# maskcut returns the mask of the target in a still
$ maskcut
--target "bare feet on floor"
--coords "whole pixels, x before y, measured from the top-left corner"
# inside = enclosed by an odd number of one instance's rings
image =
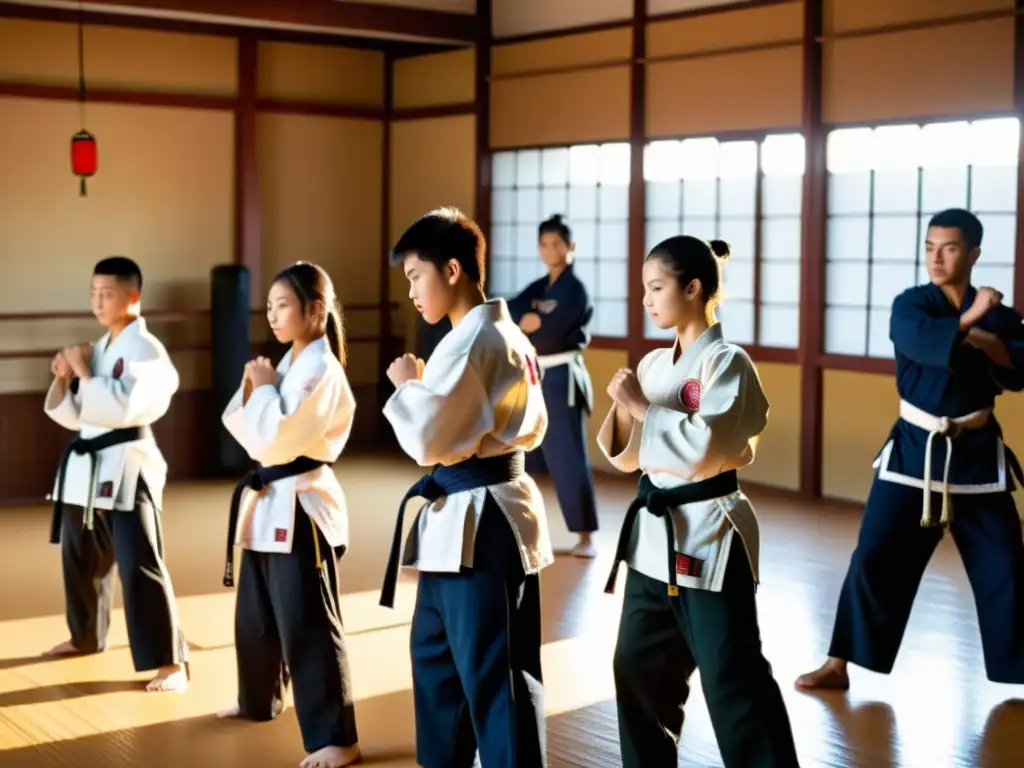
[[[847,669],[847,661],[830,657],[820,668],[814,671],[800,676],[795,683],[797,689],[806,690],[847,690],[850,686],[850,682]]]
[[[81,650],[76,647],[71,640],[67,640],[44,652],[42,656],[47,658],[69,656],[85,655],[87,652]]]
[[[300,764],[300,768],[342,768],[354,764],[362,757],[358,745],[347,747],[328,746],[308,755],[304,761]]]
[[[152,692],[184,692],[188,687],[190,676],[189,664],[180,664],[163,667],[158,670],[157,675],[146,685],[146,690]]]

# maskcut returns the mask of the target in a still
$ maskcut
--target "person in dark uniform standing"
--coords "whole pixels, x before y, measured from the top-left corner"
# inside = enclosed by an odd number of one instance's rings
[[[510,314],[535,346],[543,374],[542,386],[549,417],[549,429],[539,451],[528,454],[528,470],[547,470],[552,477],[560,507],[568,528],[580,537],[571,552],[574,556],[590,558],[597,554],[591,536],[598,528],[595,493],[587,449],[587,418],[593,407],[592,385],[582,353],[591,340],[587,328],[594,312],[586,288],[573,272],[572,257],[574,246],[570,229],[558,214],[539,226],[539,252],[549,271],[548,275],[532,283],[508,303]]]
[[[933,216],[927,229],[926,251],[930,283],[905,290],[892,304],[890,335],[895,348],[897,388],[901,398],[899,417],[874,463],[875,473],[858,540],[840,596],[829,658],[820,668],[796,679],[798,690],[849,688],[848,663],[885,675],[892,671],[922,574],[947,527],[960,551],[975,596],[987,675],[992,682],[1024,684],[1024,543],[1012,492],[1021,475],[1017,459],[1005,444],[993,412],[996,397],[1005,390],[1024,390],[1024,318],[1001,302],[1002,294],[990,287],[975,288],[971,283],[971,270],[980,256],[983,228],[977,217],[963,209],[949,209]]]

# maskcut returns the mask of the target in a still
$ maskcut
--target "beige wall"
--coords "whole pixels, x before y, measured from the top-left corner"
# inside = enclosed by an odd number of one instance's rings
[[[138,261],[144,272],[144,311],[208,309],[210,269],[234,261],[234,115],[231,111],[91,103],[85,108],[85,126],[98,138],[99,172],[88,184],[88,197],[80,197],[68,160],[70,136],[82,127],[80,107],[72,101],[0,98],[0,233],[0,276],[5,287],[5,313],[87,311],[91,266],[104,255],[125,254]],[[253,307],[262,307],[267,283],[277,269],[300,258],[320,262],[335,277],[342,301],[377,302],[381,245],[383,122],[268,113],[258,118],[257,136],[263,233],[262,273],[253,280]],[[230,38],[100,27],[85,27],[87,85],[96,87],[228,96],[237,93],[237,44]],[[384,68],[382,53],[327,47],[265,43],[259,49],[261,97],[383,108]],[[73,25],[0,19],[0,80],[70,86],[77,83],[76,33]],[[89,319],[0,322],[0,351],[52,349],[97,337],[99,330]],[[48,362],[42,358],[0,359],[0,392],[40,391],[48,382]],[[200,316],[186,323],[151,322],[154,331],[172,348],[202,347],[209,343],[208,320]],[[204,388],[209,384],[208,351],[171,352],[187,389]],[[376,380],[377,345],[361,343],[350,347],[350,375],[355,383]],[[349,335],[376,335],[380,313],[373,309],[347,313]],[[252,323],[258,339],[266,338],[265,321],[257,315]]]

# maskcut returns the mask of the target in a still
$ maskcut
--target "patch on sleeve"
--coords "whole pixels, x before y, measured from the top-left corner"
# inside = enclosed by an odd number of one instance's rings
[[[695,379],[687,379],[682,386],[679,396],[680,401],[684,408],[695,411],[699,410],[701,397],[702,387],[700,382]]]
[[[303,386],[303,392],[308,395],[308,394],[312,394],[316,387],[319,379],[313,378],[308,380],[307,380]]]
[[[119,357],[113,368],[112,375],[115,380],[120,379],[124,371],[124,359]]]

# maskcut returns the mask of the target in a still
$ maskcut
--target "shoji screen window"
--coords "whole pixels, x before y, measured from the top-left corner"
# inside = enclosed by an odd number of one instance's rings
[[[537,251],[537,230],[540,223],[555,213],[563,215],[576,243],[574,271],[587,288],[596,312],[590,329],[595,336],[622,337],[627,336],[628,230],[630,151],[628,143],[607,144],[494,152],[492,172],[492,213],[489,270],[489,290],[493,295],[509,297],[521,291],[530,282],[547,273]]]
[[[692,138],[679,141],[655,141],[647,145],[644,159],[646,186],[646,245],[648,250],[667,237],[683,233],[706,239],[724,239],[733,249],[723,272],[725,281],[724,299],[718,313],[728,339],[739,344],[797,348],[799,335],[800,229],[805,144],[800,134],[770,135],[758,140],[719,141],[715,138]],[[646,318],[645,335],[649,338],[671,338],[673,331],[660,331]]]
[[[826,353],[878,357],[893,357],[888,325],[892,300],[906,288],[928,281],[924,245],[928,221],[935,212],[952,207],[966,208],[977,214],[985,229],[981,257],[972,275],[975,285],[989,285],[1004,293],[1006,303],[1013,303],[1013,265],[1015,256],[1019,122],[1015,117],[983,120],[834,130],[829,134],[827,163],[829,171],[825,349]]]

